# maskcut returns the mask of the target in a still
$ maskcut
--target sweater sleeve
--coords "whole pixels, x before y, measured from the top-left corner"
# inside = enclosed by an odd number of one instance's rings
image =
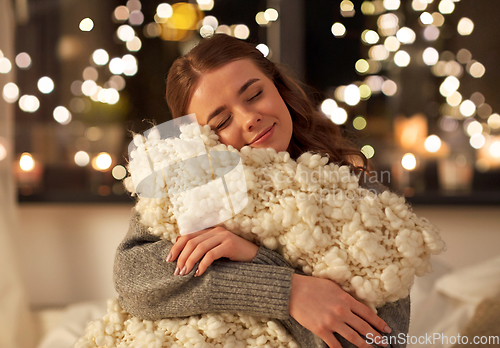
[[[294,271],[286,261],[277,253],[261,247],[252,262],[232,262],[226,259],[216,260],[201,277],[193,277],[198,265],[186,276],[173,276],[177,262],[165,262],[166,258],[172,246],[171,242],[150,234],[145,226],[141,225],[137,213],[132,219],[128,233],[117,249],[114,267],[114,284],[123,308],[138,318],[150,320],[173,317],[181,317],[212,312],[236,312],[279,319],[289,319],[289,298],[291,286],[291,279]]]

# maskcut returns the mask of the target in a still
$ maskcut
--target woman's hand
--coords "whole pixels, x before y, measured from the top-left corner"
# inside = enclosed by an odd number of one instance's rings
[[[233,261],[250,262],[256,255],[258,250],[258,246],[240,237],[220,226],[203,230],[179,237],[171,249],[166,261],[173,261],[178,257],[175,275],[184,275],[190,272],[198,260],[202,259],[199,265],[195,276],[201,276],[210,264],[217,259],[224,257],[228,258]]]
[[[341,348],[340,344],[332,333],[336,332],[358,347],[363,348],[372,347],[361,337],[371,333],[374,342],[383,342],[382,337],[377,331],[389,333],[390,329],[384,321],[380,318],[369,308],[352,297],[337,284],[331,280],[294,274],[292,278],[292,285],[290,297],[290,315],[294,318],[303,326],[321,338],[330,348]]]

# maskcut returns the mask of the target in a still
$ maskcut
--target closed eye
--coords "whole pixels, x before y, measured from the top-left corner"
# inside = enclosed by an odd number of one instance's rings
[[[218,130],[222,128],[223,126],[227,124],[231,117],[230,116],[228,117],[223,121],[217,125],[215,129]]]
[[[261,96],[262,91],[259,91],[259,92],[249,99],[248,101],[251,101],[258,97],[260,94]]]

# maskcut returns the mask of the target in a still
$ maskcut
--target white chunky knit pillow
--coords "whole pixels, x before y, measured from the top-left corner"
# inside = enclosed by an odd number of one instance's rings
[[[417,217],[402,197],[388,191],[377,195],[359,186],[357,177],[351,173],[348,167],[328,164],[328,158],[306,152],[295,161],[285,152],[276,153],[273,149],[256,149],[245,146],[240,151],[218,142],[218,137],[208,126],[200,127],[196,124],[182,126],[179,138],[161,139],[159,131],[151,131],[147,138],[136,135],[129,165],[130,177],[126,179],[127,190],[140,196],[135,207],[141,216],[141,222],[154,234],[174,242],[177,236],[218,224],[250,241],[281,253],[294,267],[302,269],[306,274],[333,280],[358,299],[374,309],[407,296],[415,275],[421,276],[430,270],[430,255],[439,253],[445,248],[436,228],[425,219]],[[108,314],[103,320],[89,324],[85,337],[80,340],[76,347],[128,347],[131,342],[143,342],[148,347],[174,346],[172,342],[187,347],[237,347],[237,341],[244,346],[291,347],[298,346],[282,327],[272,321],[236,315],[206,315],[182,319],[171,319],[154,322],[140,321],[123,312],[115,300],[109,304]]]

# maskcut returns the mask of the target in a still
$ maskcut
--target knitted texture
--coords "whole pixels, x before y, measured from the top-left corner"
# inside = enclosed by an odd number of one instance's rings
[[[159,132],[151,131],[147,139],[137,134],[134,139],[136,148],[131,154],[129,171],[134,179],[126,178],[126,188],[133,193],[140,190],[136,208],[141,217],[141,223],[148,227],[151,233],[173,242],[182,233],[199,230],[217,223],[248,240],[279,252],[293,267],[302,269],[305,274],[332,279],[358,299],[374,309],[407,296],[415,275],[421,276],[430,270],[429,255],[441,252],[444,246],[436,228],[425,219],[417,217],[401,197],[387,191],[378,195],[359,186],[358,179],[347,166],[338,166],[317,154],[305,153],[294,162],[286,151],[278,153],[272,149],[254,149],[247,146],[238,151],[230,146],[219,143],[217,135],[207,126],[199,127],[193,124],[181,127],[182,133],[179,138],[161,139]],[[292,347],[297,345],[284,329],[272,321],[239,315],[222,315],[210,314],[183,319],[174,319],[152,322],[132,332],[129,324],[138,320],[126,315],[116,302],[110,302],[108,315],[103,320],[90,323],[85,335],[75,347],[124,347],[144,344],[147,336],[152,347],[173,346],[173,342],[188,347],[226,347],[247,346]],[[187,160],[206,154],[208,149],[212,161],[198,162]],[[220,178],[218,187],[213,185],[214,173]],[[225,193],[228,199],[219,199]]]

